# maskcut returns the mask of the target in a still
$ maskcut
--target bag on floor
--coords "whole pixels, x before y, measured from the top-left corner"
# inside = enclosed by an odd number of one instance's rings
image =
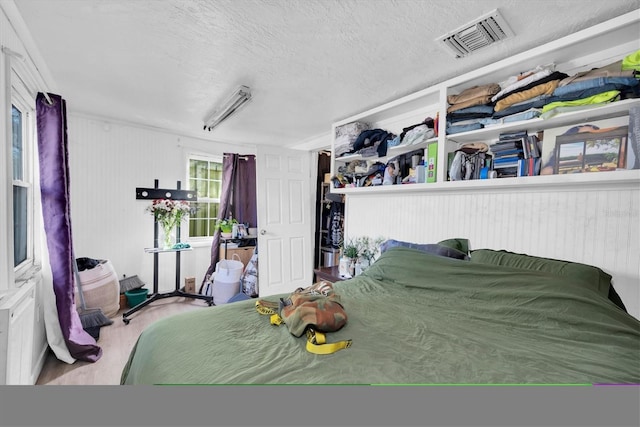
[[[215,272],[216,278],[221,281],[228,283],[235,282],[239,282],[244,269],[244,265],[241,259],[238,255],[234,253],[231,259],[223,259],[217,262]]]
[[[247,264],[240,280],[241,286],[241,291],[245,294],[250,297],[257,297],[259,293],[258,282],[258,254],[256,249],[254,249],[253,255]]]
[[[78,267],[78,277],[83,294],[86,306],[89,309],[100,308],[104,313],[104,315],[110,318],[116,315],[120,308],[120,282],[117,274],[110,260],[99,260],[83,257],[76,260]],[[79,292],[76,292],[75,296],[76,306],[80,306]]]

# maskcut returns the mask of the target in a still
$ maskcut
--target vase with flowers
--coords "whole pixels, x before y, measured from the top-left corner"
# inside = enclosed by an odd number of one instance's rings
[[[162,249],[171,249],[174,245],[174,231],[177,225],[190,214],[191,210],[189,202],[177,200],[165,199],[155,199],[147,209],[154,217],[157,222],[161,227],[163,232],[162,245]]]
[[[379,254],[379,246],[384,240],[383,238],[379,237],[375,239],[365,236],[350,239],[342,244],[342,256],[348,260],[349,275],[353,277],[358,275],[368,268],[375,260],[377,255]]]
[[[364,270],[373,263],[379,254],[380,249],[380,245],[385,239],[381,237],[371,238],[367,236],[363,236],[356,239],[359,250],[359,256],[361,265],[363,270]]]
[[[350,240],[346,242],[343,242],[342,249],[342,257],[346,259],[345,261],[341,260],[341,262],[346,263],[347,268],[349,276],[354,277],[355,273],[355,267],[359,256],[360,250],[359,242],[356,240]]]

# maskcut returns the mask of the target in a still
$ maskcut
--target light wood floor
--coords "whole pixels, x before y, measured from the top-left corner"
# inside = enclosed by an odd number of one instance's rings
[[[129,308],[122,310],[112,318],[113,324],[101,328],[99,338],[97,342],[103,351],[103,355],[98,361],[93,363],[78,361],[72,364],[68,364],[57,359],[50,349],[36,385],[116,385],[120,384],[120,376],[132,348],[141,332],[150,324],[162,318],[184,312],[198,309],[202,310],[211,309],[206,302],[196,299],[176,297],[157,300],[129,316],[130,322],[127,326],[122,319],[122,313]]]

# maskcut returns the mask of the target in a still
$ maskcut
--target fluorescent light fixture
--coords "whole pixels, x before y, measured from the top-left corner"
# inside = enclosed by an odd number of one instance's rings
[[[237,111],[251,99],[251,90],[249,87],[242,85],[232,94],[222,106],[214,111],[214,112],[204,119],[204,130],[208,130],[210,131]]]

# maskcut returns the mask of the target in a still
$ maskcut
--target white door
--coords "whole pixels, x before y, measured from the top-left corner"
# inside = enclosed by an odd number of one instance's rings
[[[258,242],[259,296],[264,296],[290,292],[299,287],[306,287],[312,283],[313,267],[312,260],[313,256],[312,223],[311,212],[315,197],[311,189],[310,153],[306,151],[285,149],[279,147],[259,146],[257,150],[257,187],[258,227]]]

